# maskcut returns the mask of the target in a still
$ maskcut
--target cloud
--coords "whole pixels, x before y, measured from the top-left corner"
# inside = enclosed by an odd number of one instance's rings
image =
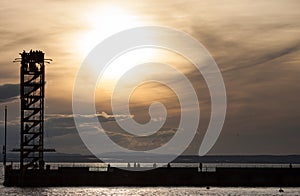
[[[110,138],[112,140],[118,145],[131,150],[140,151],[146,151],[157,148],[165,144],[173,137],[177,130],[176,128],[161,128],[160,130],[156,132],[149,136],[136,136],[124,131],[120,130],[112,129],[104,131],[106,132],[106,133]]]
[[[55,136],[62,135],[70,133],[77,133],[77,132],[74,120],[74,115],[72,114],[46,114],[45,121],[45,128],[47,133],[49,137]],[[117,119],[123,120],[134,117],[132,116],[122,115],[116,114],[118,115],[110,115],[104,112],[101,113],[96,115],[99,121],[103,123],[107,122],[114,121]],[[89,122],[90,117],[91,118],[96,116],[94,115],[79,115],[82,120],[87,119],[87,122]],[[89,127],[88,123],[84,125],[84,126]]]
[[[0,103],[3,102],[9,102],[14,100],[18,98],[19,94],[19,84],[4,84],[0,86]]]
[[[116,119],[120,120],[124,120],[129,118],[133,118],[135,116],[133,115],[126,115],[118,114],[110,115],[105,112],[101,112],[100,114],[97,114],[98,119],[100,122],[115,121]]]
[[[286,46],[282,46],[282,48],[277,49],[274,51],[268,51],[262,54],[258,54],[256,57],[249,59],[244,62],[240,63],[238,66],[229,68],[224,68],[226,69],[222,70],[223,74],[224,72],[233,71],[239,69],[251,67],[255,66],[262,65],[270,61],[272,61],[278,58],[283,57],[290,54],[294,53],[300,50],[300,40],[299,42],[290,44],[291,45]]]

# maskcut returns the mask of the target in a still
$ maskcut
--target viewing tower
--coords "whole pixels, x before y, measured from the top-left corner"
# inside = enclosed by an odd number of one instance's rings
[[[50,63],[51,59],[44,59],[45,54],[41,51],[33,51],[27,52],[23,51],[21,54],[20,52],[21,58],[15,59],[21,63],[20,72],[20,88],[21,110],[21,124],[20,147],[21,148],[16,151],[20,151],[20,166],[21,170],[26,169],[44,169],[44,151],[55,151],[51,149],[44,149],[44,110],[45,88],[45,63]]]

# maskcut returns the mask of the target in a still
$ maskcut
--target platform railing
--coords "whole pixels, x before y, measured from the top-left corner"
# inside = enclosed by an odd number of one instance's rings
[[[202,169],[200,169],[199,164],[200,163],[172,163],[171,162],[170,167],[175,167],[184,168],[188,167],[193,168],[198,168],[198,171],[207,172],[212,172],[216,171],[216,168],[300,168],[300,164],[261,164],[253,163],[249,164],[239,163],[203,163],[202,165]],[[45,164],[45,170],[47,165],[50,165],[48,166],[50,170],[56,170],[62,167],[86,167],[90,168],[89,171],[106,171],[109,164],[105,163],[58,163],[50,162]],[[167,165],[162,164],[158,163],[152,164],[154,163],[139,163],[138,167],[153,168],[163,167],[167,167]],[[128,166],[132,168],[134,168],[134,163],[121,163],[110,163],[110,167],[128,168]],[[16,170],[20,169],[20,164],[17,162],[10,162],[6,165],[9,167],[11,166],[11,169]]]

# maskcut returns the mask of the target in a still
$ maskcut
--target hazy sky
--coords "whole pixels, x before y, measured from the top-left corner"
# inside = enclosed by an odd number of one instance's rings
[[[223,129],[217,142],[209,154],[300,154],[299,140],[300,136],[300,76],[300,0],[266,0],[260,1],[244,0],[214,1],[185,1],[181,0],[163,1],[29,1],[12,0],[0,2],[0,104],[1,108],[0,119],[3,123],[4,104],[9,106],[9,147],[13,148],[19,145],[19,72],[19,64],[12,62],[22,50],[38,49],[45,52],[47,58],[52,58],[54,62],[46,66],[46,144],[60,152],[75,153],[87,153],[75,127],[72,114],[72,92],[76,73],[85,57],[94,46],[107,37],[122,30],[143,25],[160,25],[175,28],[190,34],[200,41],[212,55],[222,72],[227,92],[227,115]],[[185,153],[196,154],[209,121],[210,111],[210,100],[208,90],[204,80],[188,61],[177,55],[164,51],[142,50],[127,56],[115,63],[115,68],[108,71],[106,83],[98,86],[96,94],[96,109],[104,126],[112,133],[111,138],[125,144],[131,144],[133,148],[143,149],[143,141],[124,140],[112,118],[103,113],[111,114],[109,98],[114,79],[131,66],[131,61],[137,56],[146,60],[153,59],[171,64],[179,69],[190,79],[200,98],[201,117],[198,133]],[[168,140],[177,130],[179,114],[179,104],[175,94],[164,86],[153,83],[140,86],[131,97],[131,111],[138,122],[146,122],[150,119],[147,112],[150,103],[158,100],[165,104],[169,113],[168,120],[159,134],[163,141]],[[179,85],[182,84],[162,69],[158,77],[166,77]],[[132,77],[146,77],[149,70]],[[3,126],[0,126],[0,138],[3,138]],[[116,116],[120,118],[132,118],[127,116]],[[158,144],[154,142],[154,147]]]

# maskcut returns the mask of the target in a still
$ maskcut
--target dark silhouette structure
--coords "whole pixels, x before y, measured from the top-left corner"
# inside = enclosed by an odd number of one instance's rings
[[[21,62],[20,73],[20,88],[21,110],[21,125],[20,148],[13,151],[20,151],[20,164],[21,170],[28,169],[44,169],[44,160],[43,155],[45,151],[54,151],[50,149],[44,149],[44,109],[45,87],[45,62],[50,63],[51,59],[44,59],[45,54],[41,51],[32,51],[28,52],[28,53],[24,51],[20,54],[22,58],[17,58],[15,62]]]
[[[4,117],[5,117],[4,124],[4,138],[3,153],[3,165],[5,169],[6,166],[6,161],[7,155],[6,150],[7,152],[7,106],[5,106],[5,110]]]
[[[32,170],[26,170],[22,175],[22,171],[8,167],[6,169],[6,174],[4,184],[6,186],[35,187],[68,186],[154,186],[181,186],[204,187],[209,187],[213,186],[220,187],[300,187],[300,168],[259,168],[239,168],[235,167],[225,168],[216,168],[214,172],[206,171],[200,172],[198,167],[170,167],[172,168],[163,167],[142,171],[129,171],[114,167],[108,166],[106,171],[90,171],[90,167],[59,167],[58,169]]]

